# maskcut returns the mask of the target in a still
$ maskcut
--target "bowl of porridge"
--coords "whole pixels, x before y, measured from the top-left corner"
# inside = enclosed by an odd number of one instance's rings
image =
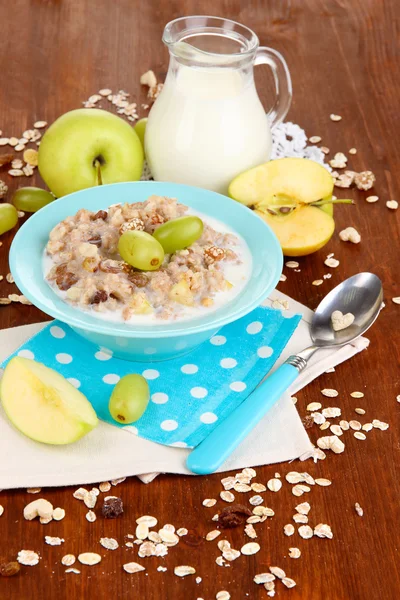
[[[281,274],[283,259],[278,241],[267,225],[249,209],[215,192],[178,184],[155,182],[129,182],[96,187],[80,191],[49,204],[31,217],[16,234],[10,253],[10,266],[17,285],[32,303],[49,315],[67,324],[77,333],[94,344],[123,359],[148,362],[168,359],[188,352],[214,335],[225,325],[238,319],[257,307],[274,288]]]

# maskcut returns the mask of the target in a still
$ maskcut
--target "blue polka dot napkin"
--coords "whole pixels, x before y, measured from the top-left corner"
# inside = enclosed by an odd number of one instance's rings
[[[86,341],[61,322],[53,321],[3,362],[2,367],[15,355],[21,356],[39,361],[61,373],[90,400],[99,418],[118,427],[122,427],[146,439],[163,444],[179,447],[195,447],[207,436],[218,421],[222,420],[249,395],[272,367],[291,337],[301,319],[301,315],[293,315],[266,307],[259,307],[243,318],[222,328],[212,339],[185,356],[163,362],[145,363],[129,362],[115,358]],[[152,398],[144,415],[133,425],[124,426],[113,421],[108,411],[108,401],[113,387],[121,377],[130,373],[141,373],[148,381]]]

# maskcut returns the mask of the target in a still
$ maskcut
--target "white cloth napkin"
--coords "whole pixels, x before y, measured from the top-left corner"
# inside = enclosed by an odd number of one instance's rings
[[[191,474],[184,466],[189,450],[164,446],[139,438],[131,433],[103,422],[91,433],[79,441],[69,446],[50,446],[34,442],[17,431],[7,419],[2,408],[0,408],[0,454],[3,458],[0,463],[0,489],[89,484],[125,476],[137,475],[147,484],[160,472]],[[365,338],[359,338],[354,344],[333,350],[319,351],[289,390],[263,419],[223,465],[221,471],[281,462],[296,458],[312,448],[311,444],[290,396],[328,369],[346,360],[367,347],[370,342]],[[302,320],[274,368],[280,365],[286,358],[311,344],[309,327],[313,311],[275,290],[266,302],[270,304],[275,300],[287,301],[291,312],[302,314]],[[0,360],[3,360],[46,324],[42,323],[0,331]]]

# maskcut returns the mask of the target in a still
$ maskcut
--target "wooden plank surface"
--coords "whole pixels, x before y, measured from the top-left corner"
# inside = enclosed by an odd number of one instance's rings
[[[200,504],[204,498],[217,498],[222,488],[219,476],[198,478],[162,476],[147,487],[133,477],[112,490],[123,498],[126,509],[122,519],[87,523],[84,506],[72,497],[73,489],[47,489],[42,495],[67,511],[64,521],[47,525],[24,521],[21,510],[33,497],[24,491],[0,492],[0,502],[6,510],[0,520],[0,554],[10,559],[21,549],[35,549],[43,556],[38,567],[23,567],[19,576],[11,579],[0,578],[0,598],[10,600],[142,598],[179,600],[214,599],[219,590],[228,590],[234,600],[266,598],[267,591],[253,583],[253,576],[276,564],[298,583],[291,591],[278,582],[276,597],[312,600],[353,600],[397,598],[400,588],[399,563],[399,426],[400,362],[399,339],[400,309],[390,299],[399,295],[400,213],[386,209],[385,200],[400,199],[398,171],[400,167],[398,99],[400,95],[398,35],[399,3],[394,0],[306,0],[288,1],[191,0],[149,1],[16,0],[0,4],[0,128],[5,136],[18,136],[38,118],[51,122],[62,113],[80,106],[82,101],[101,88],[126,89],[138,102],[145,102],[145,92],[139,85],[139,75],[150,67],[163,79],[168,65],[168,55],[160,40],[164,24],[175,17],[197,13],[224,16],[243,22],[257,32],[262,43],[283,52],[293,77],[294,101],[288,118],[304,127],[309,135],[320,135],[332,153],[357,147],[357,154],[349,159],[349,167],[357,171],[371,169],[378,178],[373,192],[381,199],[375,204],[365,203],[366,192],[351,191],[357,206],[336,209],[337,231],[352,224],[360,231],[363,240],[358,246],[341,243],[337,232],[329,245],[318,253],[300,260],[301,272],[285,271],[289,279],[278,288],[314,309],[325,293],[345,278],[360,271],[373,271],[383,279],[386,304],[377,324],[370,331],[371,348],[330,374],[325,375],[298,394],[298,409],[303,417],[307,403],[321,400],[320,389],[333,386],[341,392],[334,404],[341,407],[344,419],[360,418],[363,423],[378,418],[391,424],[387,431],[372,430],[365,441],[357,441],[349,431],[345,435],[345,453],[331,456],[315,465],[311,462],[258,468],[255,481],[265,483],[277,472],[283,476],[290,470],[307,470],[312,476],[329,478],[334,482],[328,489],[315,486],[305,499],[311,503],[310,524],[330,523],[334,539],[287,537],[282,532],[301,500],[293,496],[287,482],[278,493],[264,492],[265,503],[274,509],[275,517],[256,527],[261,550],[256,556],[239,558],[228,569],[216,566],[216,541],[189,546],[185,538],[163,559],[143,558],[147,572],[127,576],[120,565],[138,557],[135,550],[124,547],[124,535],[134,533],[136,517],[145,514],[155,515],[160,522],[188,528],[202,537],[215,526],[210,517],[225,504],[206,509]],[[14,304],[0,307],[0,328],[40,321],[46,317],[34,308]],[[104,556],[101,565],[81,568],[81,575],[65,574],[60,561],[63,554],[98,550]],[[334,252],[341,264],[319,288],[310,284],[329,270],[322,264],[328,252]],[[197,585],[193,576],[181,579],[173,575],[174,565],[192,564],[203,581]],[[13,232],[1,237],[0,274],[8,273],[7,255]],[[269,74],[260,68],[256,76],[262,100],[268,105]],[[123,546],[114,552],[100,549],[100,536],[116,537]],[[235,549],[246,542],[242,527],[225,533]],[[63,547],[51,547],[44,544],[44,534],[64,537]],[[3,168],[0,174],[12,190],[22,183],[11,179]],[[288,547],[299,547],[303,554],[297,561],[288,557]],[[16,290],[13,285],[0,281],[0,297]],[[349,396],[353,390],[365,391],[365,399],[355,401]],[[316,426],[308,431],[313,442],[322,434]],[[365,509],[363,518],[354,513],[355,501]],[[365,417],[358,417],[353,411],[359,405],[367,410]],[[328,114],[341,114],[342,122],[333,123]],[[155,570],[160,563],[169,569],[165,572]],[[338,196],[345,197],[349,192],[340,190]],[[239,499],[248,503],[248,494]]]

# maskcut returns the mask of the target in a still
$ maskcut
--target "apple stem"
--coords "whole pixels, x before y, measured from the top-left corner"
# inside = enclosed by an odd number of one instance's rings
[[[97,169],[97,183],[98,185],[102,185],[103,181],[102,183],[101,166],[101,164],[99,160],[96,160],[94,164],[94,165]]]
[[[324,205],[333,204],[355,204],[354,200],[348,199],[338,199],[334,200],[324,200],[318,201],[311,203],[312,206],[316,206],[319,207]]]

